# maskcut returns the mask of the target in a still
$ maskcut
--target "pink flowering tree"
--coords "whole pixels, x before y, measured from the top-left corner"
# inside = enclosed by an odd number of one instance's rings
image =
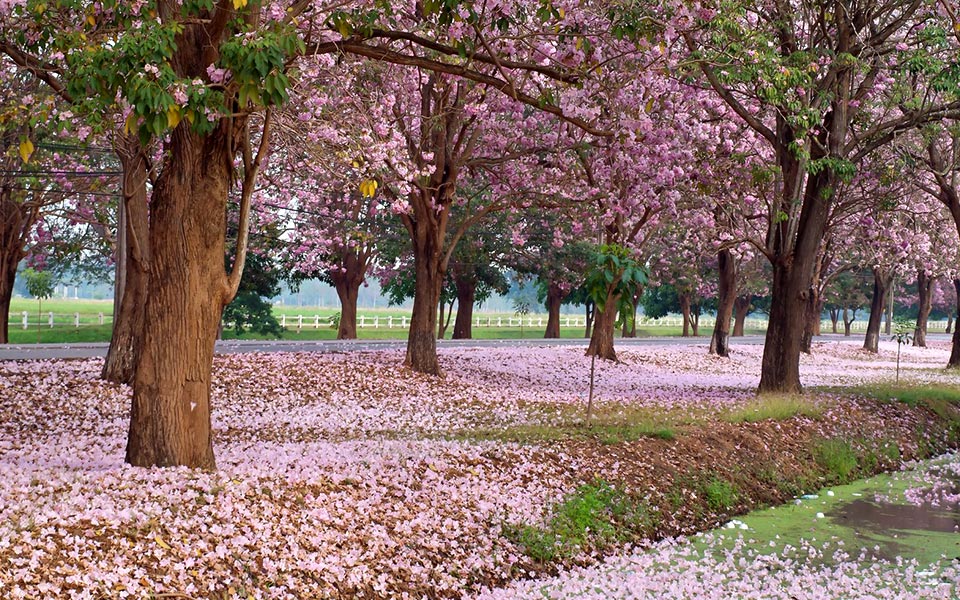
[[[210,378],[214,344],[223,308],[236,294],[245,261],[248,216],[260,169],[269,151],[274,108],[287,100],[298,76],[298,56],[349,53],[375,60],[416,66],[449,76],[481,81],[491,90],[550,113],[564,112],[533,88],[548,79],[575,81],[565,65],[549,61],[558,46],[535,33],[555,30],[564,18],[557,9],[531,16],[511,4],[465,5],[446,3],[426,6],[378,4],[376,10],[333,2],[165,1],[87,3],[76,0],[55,3],[28,0],[0,5],[1,51],[24,72],[40,80],[88,122],[105,129],[112,126],[102,115],[122,116],[112,131],[129,136],[123,147],[133,163],[150,167],[129,169],[130,174],[155,173],[146,215],[136,239],[150,292],[143,300],[144,321],[137,337],[131,420],[126,460],[135,465],[182,465],[211,468],[215,465],[210,428]],[[239,201],[239,233],[230,267],[224,265],[226,211],[231,192]],[[152,144],[162,146],[158,161],[150,162]],[[523,80],[524,73],[537,73],[536,81]]]
[[[796,4],[743,2],[724,5],[722,13],[709,4],[684,5],[665,28],[681,37],[715,93],[768,143],[776,165],[777,197],[768,238],[773,271],[772,298],[759,391],[800,392],[799,362],[817,259],[838,187],[853,176],[860,160],[904,131],[926,121],[939,119],[951,107],[940,102],[931,105],[918,95],[910,106],[885,99],[899,97],[904,64],[918,51],[941,69],[949,69],[957,54],[929,37],[930,22],[943,29],[951,24],[923,3],[894,0],[855,7],[808,11]],[[741,49],[731,55],[730,47]]]

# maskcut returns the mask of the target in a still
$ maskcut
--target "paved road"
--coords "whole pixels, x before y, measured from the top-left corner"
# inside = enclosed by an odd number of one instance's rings
[[[325,353],[395,349],[403,349],[406,345],[406,340],[290,341],[230,340],[217,342],[216,352],[224,354],[259,352],[321,352]],[[106,356],[108,343],[77,343],[73,344],[44,344],[0,345],[0,360],[84,358]],[[529,339],[480,340],[438,340],[438,347],[500,347],[586,345],[586,339]],[[617,347],[663,345],[692,345],[709,343],[709,336],[694,338],[670,337],[644,338],[618,338],[615,343]],[[746,336],[733,339],[733,346],[763,344],[764,336]],[[817,336],[816,341],[862,340],[862,336],[845,337],[838,335]],[[927,335],[931,341],[950,341],[950,335],[933,333]]]

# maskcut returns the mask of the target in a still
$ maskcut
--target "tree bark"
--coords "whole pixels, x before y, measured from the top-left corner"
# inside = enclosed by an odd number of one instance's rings
[[[337,293],[341,307],[340,317],[337,334],[337,339],[341,340],[350,339],[357,339],[357,309],[359,290],[363,284],[368,266],[368,254],[359,251],[347,249],[341,253],[338,269],[331,269],[327,274]]]
[[[920,268],[917,276],[918,298],[918,316],[914,333],[913,342],[913,346],[918,347],[926,347],[926,340],[927,326],[930,313],[932,309],[932,287],[935,280],[928,275],[924,269]]]
[[[864,342],[863,348],[869,352],[878,353],[880,333],[884,311],[886,296],[889,290],[892,278],[889,274],[880,269],[873,267],[874,283],[873,291],[871,302],[870,315]]]
[[[548,283],[547,287],[546,302],[548,317],[544,338],[551,339],[560,337],[560,311],[563,299],[565,294],[563,289],[560,285],[553,283]]]
[[[593,332],[586,352],[587,356],[595,356],[609,360],[616,361],[617,357],[614,347],[614,336],[616,317],[616,309],[619,302],[619,295],[609,294],[605,304],[605,310],[595,310],[595,314]]]
[[[438,314],[443,274],[441,268],[441,248],[435,232],[418,225],[414,237],[415,291],[405,361],[405,365],[417,372],[436,375],[441,374],[436,348],[438,324]]]
[[[950,334],[952,329],[953,323],[953,315],[948,313],[947,317],[947,321],[945,329],[945,333]]]
[[[819,328],[821,306],[817,284],[810,287],[810,295],[807,301],[803,335],[801,345],[801,351],[806,354],[811,354],[812,350],[812,341],[813,337]]]
[[[123,194],[121,214],[117,239],[118,269],[117,277],[120,282],[115,293],[119,294],[119,301],[115,298],[114,320],[110,346],[101,373],[102,379],[119,383],[133,383],[142,345],[142,340],[146,319],[146,306],[149,293],[151,259],[147,183],[149,168],[148,163],[138,141],[131,136],[124,136],[117,150],[123,173]]]
[[[584,337],[588,339],[592,338],[592,330],[595,313],[595,307],[594,303],[588,300],[585,304],[585,330]]]
[[[681,308],[683,322],[682,331],[682,337],[690,337],[690,326],[692,322],[691,311],[691,301],[689,293],[681,293],[679,296],[679,301]]]
[[[759,392],[798,393],[802,391],[799,368],[801,347],[812,288],[813,275],[821,240],[825,231],[832,194],[824,191],[834,189],[835,178],[829,168],[818,173],[808,175],[793,251],[779,250],[772,264],[773,275],[771,304],[762,360]],[[788,188],[798,173],[784,178]],[[781,235],[779,244],[786,242]]]
[[[960,328],[955,321],[954,326],[954,331],[952,337],[952,348],[950,357],[948,361],[947,368],[960,368]],[[956,310],[958,315],[960,315],[960,278],[952,280],[956,293]],[[958,222],[958,228],[960,228],[960,222]]]
[[[9,311],[19,262],[25,255],[27,236],[35,224],[39,214],[36,210],[27,210],[25,206],[13,199],[12,191],[8,186],[0,187],[0,312],[0,344],[9,343]]]
[[[855,319],[855,310],[851,316],[848,307],[844,307],[843,310],[844,336],[847,337],[851,336],[851,328],[852,324]]]
[[[829,312],[830,312],[830,316],[832,327],[832,333],[838,333],[838,322],[840,317],[839,313],[839,309],[831,308]]]
[[[461,278],[455,278],[455,284],[457,295],[457,312],[452,337],[454,339],[472,339],[472,325],[477,283],[475,277],[463,277]]]
[[[734,325],[731,337],[744,337],[745,322],[752,300],[752,295],[745,295],[736,297],[734,304]]]
[[[725,249],[718,252],[718,305],[716,321],[709,348],[709,353],[724,357],[729,357],[729,348],[730,326],[736,300],[736,283],[737,271],[736,262],[730,250]]]
[[[165,466],[180,465],[210,469],[215,468],[210,421],[210,388],[215,339],[222,312],[231,295],[224,266],[226,205],[232,173],[233,148],[231,124],[224,119],[213,133],[201,137],[183,124],[173,131],[165,149],[167,159],[154,189],[150,207],[150,293],[146,299],[146,325],[133,383],[133,397],[126,460],[135,466]]]

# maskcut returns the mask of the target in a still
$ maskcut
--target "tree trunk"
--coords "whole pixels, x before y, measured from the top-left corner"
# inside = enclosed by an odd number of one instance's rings
[[[752,300],[752,295],[745,295],[736,297],[734,304],[734,325],[731,337],[744,337],[745,322]]]
[[[12,268],[8,265],[6,260],[0,260],[0,344],[5,344],[9,343],[9,315],[16,275],[16,263],[12,263]]]
[[[836,334],[838,331],[839,309],[831,308],[829,312],[832,326],[832,333]]]
[[[436,375],[441,374],[436,348],[436,342],[439,323],[438,314],[443,277],[442,260],[442,249],[435,231],[417,221],[413,237],[414,247],[415,281],[414,299],[405,360],[405,365],[417,372]]]
[[[585,330],[584,337],[588,339],[592,338],[592,329],[595,312],[595,307],[594,303],[588,300],[585,304]]]
[[[562,287],[554,283],[548,283],[547,287],[546,302],[546,306],[548,314],[548,320],[544,337],[545,339],[560,338],[560,310],[565,293]]]
[[[344,276],[342,279],[330,277],[334,281],[334,285],[340,304],[340,317],[338,325],[337,336],[337,340],[350,340],[357,339],[357,328],[358,298],[361,282],[357,282],[349,280]]]
[[[848,307],[844,307],[843,310],[844,336],[847,337],[851,336],[851,329],[852,323],[855,319],[855,312],[852,318],[850,318],[849,311]]]
[[[190,132],[186,123],[173,131],[165,149],[167,157],[150,202],[150,246],[152,253],[142,349],[133,381],[133,397],[126,460],[135,466],[164,466],[179,465],[211,469],[215,467],[211,433],[210,383],[215,339],[222,312],[230,296],[224,265],[226,206],[233,168],[233,144],[230,124],[224,119],[213,133],[203,136]]]
[[[953,323],[953,315],[948,313],[947,317],[947,321],[945,329],[945,333],[950,334],[952,329]]]
[[[807,302],[803,334],[801,345],[801,351],[808,355],[812,353],[812,340],[819,327],[821,306],[817,285],[813,285]]]
[[[472,277],[455,278],[455,284],[457,295],[457,312],[452,337],[454,339],[472,339],[472,327],[473,315],[476,293],[476,279]]]
[[[736,300],[736,283],[737,271],[736,262],[730,250],[725,249],[718,252],[718,305],[716,321],[709,348],[709,353],[724,357],[729,357],[729,339],[731,320]]]
[[[917,282],[918,290],[918,317],[914,332],[913,345],[917,347],[926,347],[926,336],[928,320],[932,307],[932,290],[934,279],[927,274],[923,268],[918,270]]]
[[[692,315],[691,323],[692,333],[693,337],[699,337],[699,328],[700,308],[698,304],[697,306],[693,308],[691,313]]]
[[[780,255],[772,262],[773,272],[771,304],[762,360],[759,392],[798,393],[802,391],[799,366],[801,349],[812,289],[813,274],[828,215],[828,203],[833,196],[823,191],[834,189],[835,180],[829,168],[814,175],[808,175],[797,230],[795,246],[791,254],[779,249]],[[787,190],[793,177],[785,177]]]
[[[873,291],[871,302],[870,315],[864,342],[863,348],[869,352],[878,353],[879,349],[879,345],[880,331],[884,314],[885,300],[891,284],[891,276],[880,269],[873,267],[874,283]]]
[[[593,331],[586,353],[587,356],[595,356],[609,360],[616,361],[617,357],[614,347],[614,336],[616,317],[616,308],[619,302],[619,295],[609,294],[605,304],[605,310],[595,310],[595,315]]]
[[[679,296],[679,301],[683,320],[682,333],[682,337],[690,337],[691,313],[691,304],[690,295],[687,293],[681,293]]]
[[[950,357],[946,368],[960,368],[960,328],[955,321],[954,326],[954,331],[952,337],[952,348]],[[960,315],[960,279],[953,279],[953,283],[956,293],[956,310],[958,315]],[[957,227],[960,228],[960,222]]]
[[[338,296],[341,308],[337,334],[337,340],[357,339],[357,328],[358,300],[359,290],[365,279],[368,266],[367,254],[353,249],[346,249],[340,253],[339,268],[329,270],[327,275],[333,284]]]
[[[0,312],[0,344],[9,343],[9,312],[18,265],[24,256],[27,236],[32,229],[38,217],[37,211],[25,211],[23,205],[13,199],[10,187],[1,187],[0,192]]]
[[[123,136],[122,145],[116,150],[121,162],[123,175],[123,203],[118,222],[117,253],[118,284],[116,291],[114,319],[110,346],[101,373],[102,379],[119,383],[133,383],[142,345],[142,339],[146,322],[146,310],[150,280],[149,272],[151,260],[149,219],[147,193],[148,164],[138,141],[134,138]]]

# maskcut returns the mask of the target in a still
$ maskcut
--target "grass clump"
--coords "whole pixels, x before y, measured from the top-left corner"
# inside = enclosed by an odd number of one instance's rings
[[[824,439],[816,442],[813,447],[813,455],[817,464],[826,471],[831,479],[842,482],[849,481],[859,465],[857,455],[849,442],[839,439]]]
[[[736,487],[733,483],[715,475],[703,484],[702,491],[708,507],[714,511],[724,511],[729,510],[735,506],[738,498]]]
[[[652,530],[656,520],[646,502],[636,500],[623,491],[602,480],[597,480],[592,483],[583,485],[554,507],[552,515],[543,527],[527,525],[508,525],[503,528],[506,537],[522,546],[529,557],[540,563],[548,563],[572,557],[584,548],[597,547],[626,542]]]
[[[804,416],[816,419],[821,417],[823,409],[801,396],[793,394],[763,394],[748,404],[725,415],[724,420],[733,423],[752,423],[767,420],[786,420],[798,416]]]

